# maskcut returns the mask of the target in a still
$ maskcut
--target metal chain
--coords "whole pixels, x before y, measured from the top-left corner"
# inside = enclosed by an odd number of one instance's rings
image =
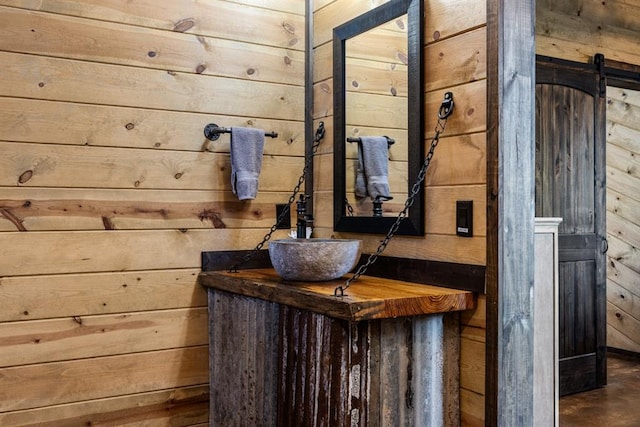
[[[349,202],[347,198],[345,196],[344,202],[347,209],[347,216],[354,216],[354,210],[352,206]]]
[[[419,171],[416,182],[412,186],[409,196],[405,202],[403,210],[399,213],[395,222],[393,223],[384,239],[382,240],[375,253],[370,254],[365,264],[360,265],[354,274],[347,280],[343,286],[339,286],[334,289],[334,295],[338,297],[343,297],[346,289],[350,287],[351,283],[356,280],[365,273],[369,266],[375,263],[380,254],[385,250],[388,244],[399,228],[401,223],[407,215],[410,208],[413,204],[417,195],[420,191],[422,185],[426,176],[427,170],[439,141],[440,134],[444,132],[448,119],[454,109],[453,96],[452,92],[447,92],[438,112],[438,119],[431,142],[430,148]]]
[[[255,256],[270,239],[273,234],[277,229],[278,226],[289,212],[291,206],[300,190],[301,186],[304,182],[309,168],[317,151],[321,141],[325,135],[325,131],[324,122],[320,122],[315,134],[311,155],[307,158],[301,175],[296,186],[295,186],[287,204],[278,216],[275,223],[272,226],[269,231],[250,253],[245,254],[239,262],[231,266],[228,271],[233,273],[237,273],[239,267],[247,262]]]

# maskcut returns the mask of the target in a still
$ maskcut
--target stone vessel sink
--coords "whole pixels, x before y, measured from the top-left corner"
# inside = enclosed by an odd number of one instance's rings
[[[285,280],[300,281],[326,281],[341,277],[352,269],[360,259],[361,241],[352,239],[329,239],[313,238],[311,239],[281,239],[270,242],[268,250],[272,264],[277,274]]]

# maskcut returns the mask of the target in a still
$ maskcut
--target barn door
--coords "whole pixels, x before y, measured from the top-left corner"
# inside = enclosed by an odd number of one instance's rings
[[[606,249],[605,233],[605,127],[606,101],[597,65],[567,63],[538,58],[536,83],[536,216],[563,218],[559,231],[559,322],[560,394],[564,395],[606,385],[606,269],[604,253]]]

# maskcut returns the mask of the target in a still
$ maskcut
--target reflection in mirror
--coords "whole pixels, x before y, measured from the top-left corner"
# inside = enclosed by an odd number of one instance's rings
[[[392,0],[334,29],[334,230],[367,233],[386,233],[403,207],[422,162],[424,134],[422,124],[422,0]],[[386,150],[378,151],[380,157],[384,156],[388,174],[388,196],[393,198],[383,202],[381,211],[376,212],[371,195],[362,192],[361,180],[356,179],[362,168],[362,138],[383,136],[393,141]],[[419,235],[424,233],[422,188],[407,216],[402,222],[397,234]]]
[[[355,216],[376,216],[372,201],[379,192],[366,192],[367,182],[363,169],[363,149],[373,142],[366,139],[364,145],[360,138],[376,136],[387,136],[386,143],[379,144],[387,160],[388,195],[394,199],[383,202],[380,215],[395,217],[402,210],[407,188],[407,137],[408,121],[407,98],[408,94],[407,15],[404,15],[350,38],[345,41],[345,125],[347,142],[351,142],[345,146],[346,165],[346,180],[345,184],[347,208],[352,210]],[[378,153],[369,146],[369,155]]]

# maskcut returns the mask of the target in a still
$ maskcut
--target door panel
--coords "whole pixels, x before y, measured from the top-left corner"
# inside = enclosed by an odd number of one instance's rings
[[[603,186],[604,176],[604,128],[601,124],[605,115],[604,100],[599,94],[600,78],[593,65],[570,65],[538,61],[536,93],[536,216],[559,217],[564,218],[559,228],[559,325],[560,395],[591,389],[606,384],[605,348],[606,308],[604,256],[598,251],[604,232],[605,203]]]

